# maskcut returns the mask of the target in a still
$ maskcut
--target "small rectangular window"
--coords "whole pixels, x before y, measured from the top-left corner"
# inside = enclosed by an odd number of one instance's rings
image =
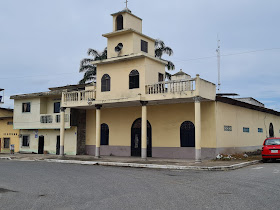
[[[247,127],[243,127],[243,132],[249,133],[249,128]]]
[[[4,138],[4,147],[5,149],[9,148],[10,144],[10,138]]]
[[[7,125],[13,125],[13,122],[7,122]]]
[[[258,132],[261,133],[263,133],[263,128],[258,128]]]
[[[164,81],[164,75],[161,73],[159,73],[158,81],[160,82]]]
[[[25,147],[29,147],[29,135],[23,135],[22,140],[22,146]]]
[[[60,113],[60,102],[55,102],[54,105],[54,113]]]
[[[22,103],[22,112],[30,112],[31,107],[30,102],[26,102],[28,103]]]
[[[232,126],[229,126],[225,125],[224,127],[224,131],[232,131]]]
[[[143,40],[141,40],[141,51],[148,53],[148,42],[147,42]]]

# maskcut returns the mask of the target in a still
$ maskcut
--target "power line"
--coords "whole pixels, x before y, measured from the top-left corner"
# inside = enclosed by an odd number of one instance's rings
[[[69,73],[63,73],[51,75],[34,75],[28,76],[10,77],[0,78],[0,80],[5,79],[19,79],[23,78],[40,77],[54,76],[53,77],[60,75],[73,74],[77,74],[75,73],[71,73],[67,72]],[[219,55],[224,57],[227,56],[231,56],[244,54],[248,54],[252,53],[265,51],[280,50],[280,48],[272,48],[268,49],[263,49],[259,50],[247,51],[235,53],[221,55]],[[185,62],[197,60],[202,60],[207,59],[214,58],[218,57],[215,55],[213,56],[203,57],[188,59],[186,60],[179,59],[177,60],[180,60],[175,62]],[[174,58],[176,59],[178,58]]]
[[[244,54],[248,54],[252,53],[265,51],[280,50],[280,48],[272,48],[268,49],[263,49],[259,50],[247,51],[235,53],[227,54],[219,55],[224,57],[228,56],[231,56]],[[184,60],[180,59],[179,60],[178,58],[179,62],[181,61],[184,62],[198,60],[208,59],[212,58],[216,58],[218,56],[214,55],[213,56],[203,57],[196,58]],[[176,57],[175,59],[177,59]]]

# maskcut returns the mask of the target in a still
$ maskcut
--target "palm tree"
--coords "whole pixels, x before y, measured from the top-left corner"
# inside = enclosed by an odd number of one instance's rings
[[[165,54],[169,56],[173,55],[173,51],[170,47],[166,46],[164,42],[162,40],[158,39],[156,39],[155,44],[155,57],[161,59],[162,59],[163,54]],[[166,65],[167,70],[174,70],[175,68],[175,66],[173,62],[166,60],[168,63]],[[168,72],[166,72],[166,78],[171,79],[171,74]]]
[[[103,52],[99,52],[96,50],[90,48],[87,53],[88,55],[93,57],[93,59],[89,58],[86,58],[82,60],[81,59],[79,72],[85,72],[84,75],[83,80],[82,78],[79,82],[79,84],[85,84],[86,82],[93,81],[95,80],[96,72],[96,65],[90,64],[94,61],[100,60],[107,59],[107,48],[104,49]]]
[[[96,65],[92,65],[91,62],[99,60],[102,60],[107,59],[107,48],[105,48],[103,52],[97,52],[99,51],[93,49],[89,49],[87,54],[94,57],[92,58],[94,59],[88,58],[83,59],[80,63],[80,68],[79,72],[85,72],[82,80],[80,80],[79,84],[84,84],[89,81],[93,81],[95,80],[96,72]],[[173,51],[170,47],[166,46],[164,42],[162,40],[158,39],[155,42],[155,57],[163,60],[162,57],[165,53],[169,56],[173,55]],[[170,61],[166,60],[168,62],[166,65],[167,70],[173,70],[175,69],[175,65]],[[166,78],[170,79],[171,78],[171,74],[167,72],[166,73]]]

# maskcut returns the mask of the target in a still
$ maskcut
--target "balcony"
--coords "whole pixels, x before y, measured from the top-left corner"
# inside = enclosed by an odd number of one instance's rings
[[[195,89],[195,79],[189,79],[191,80],[187,80],[169,81],[165,81],[150,85],[146,85],[146,94],[150,95],[154,94],[158,94],[171,93],[171,94],[184,92],[187,91],[194,91]]]
[[[178,80],[165,81],[147,85],[142,89],[142,92],[140,88],[138,92],[133,92],[129,90],[123,92],[122,97],[110,98],[104,98],[100,93],[97,99],[95,90],[90,90],[70,92],[64,92],[62,95],[62,106],[71,108],[74,107],[86,107],[91,106],[95,104],[107,104],[108,107],[118,106],[121,102],[123,106],[125,102],[127,106],[138,104],[139,101],[148,101],[165,104],[166,103],[178,103],[183,101],[188,102],[193,102],[194,97],[199,97],[203,100],[215,100],[216,92],[216,86],[212,83],[202,79],[198,75],[194,78]],[[108,95],[112,97],[115,95],[114,94]],[[142,93],[139,94],[140,90]]]
[[[40,123],[60,123],[60,114],[41,114],[40,117]],[[65,122],[69,122],[69,114],[65,114]]]
[[[60,127],[60,113],[56,113],[58,114],[41,114],[40,117],[40,125],[37,126],[38,128],[43,129],[43,128],[48,129],[59,129]],[[70,116],[69,114],[65,114],[65,128],[70,128]]]
[[[65,92],[62,93],[62,105],[65,106],[69,107],[82,106],[87,106],[95,100],[96,96],[96,94],[95,90],[83,90],[83,91]]]

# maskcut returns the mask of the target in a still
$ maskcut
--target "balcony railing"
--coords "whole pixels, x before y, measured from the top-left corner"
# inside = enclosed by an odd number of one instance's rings
[[[187,80],[183,80],[167,81],[160,82],[150,85],[146,85],[146,94],[154,94],[173,93],[178,93],[187,91],[191,91],[195,90],[195,79],[191,79]]]
[[[60,123],[60,114],[54,114],[52,115],[48,114],[44,114],[46,115],[41,115],[40,118],[40,122],[43,123]],[[65,122],[69,122],[69,114],[65,114]]]
[[[75,102],[73,103],[78,103],[78,104],[82,102],[87,103],[87,102],[95,100],[95,90],[85,90],[83,91],[64,92],[62,95],[63,104],[64,103],[70,103]]]

